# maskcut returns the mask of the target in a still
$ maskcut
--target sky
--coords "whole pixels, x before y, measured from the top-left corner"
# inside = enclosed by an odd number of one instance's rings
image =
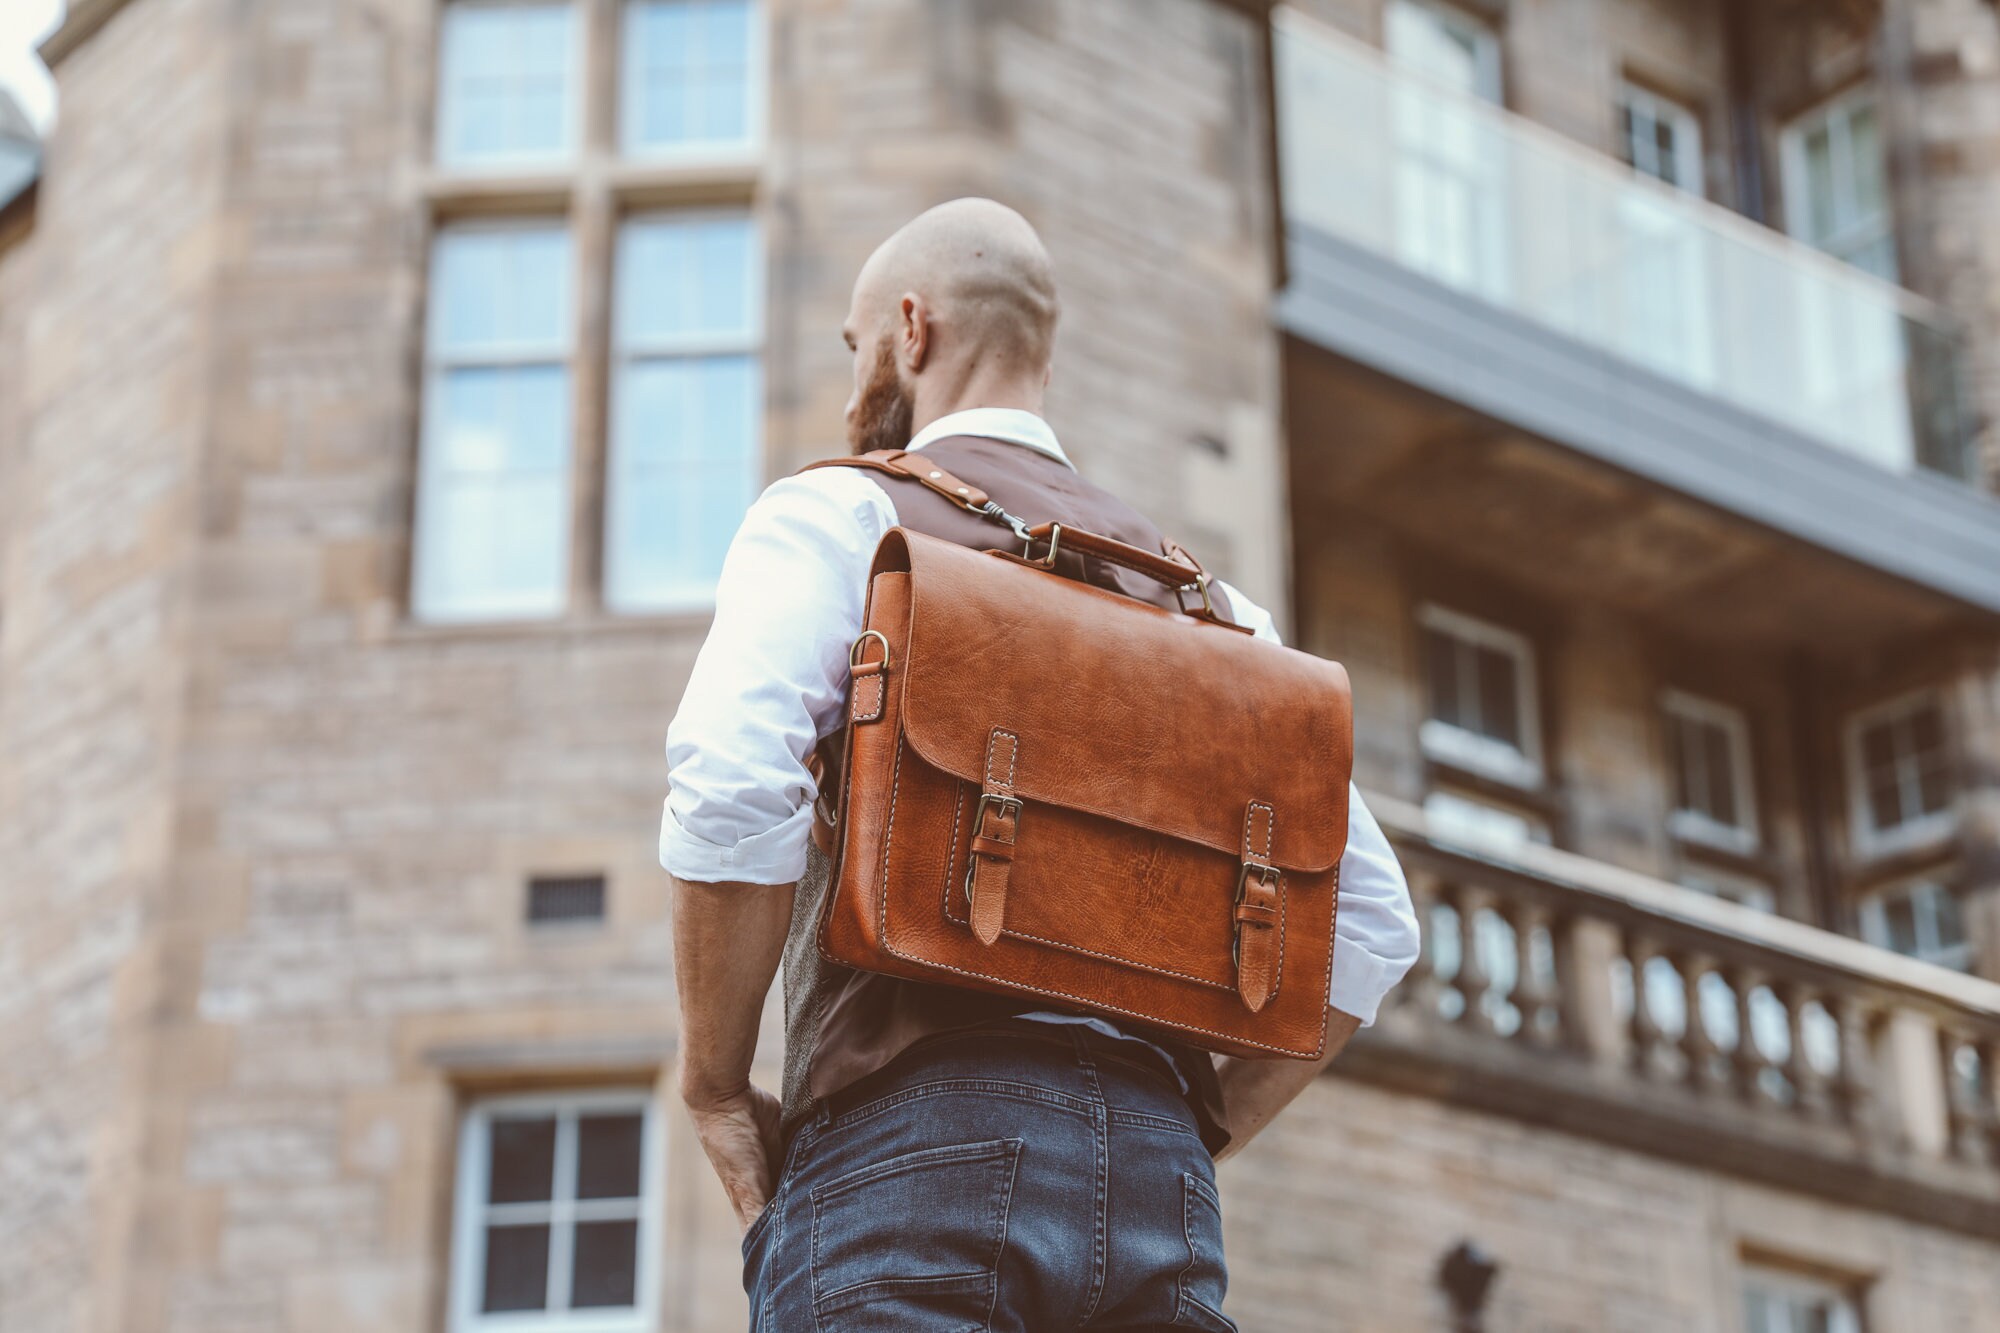
[[[55,89],[49,74],[35,54],[35,45],[56,23],[64,10],[64,0],[0,0],[0,87],[10,92],[39,130],[46,131],[52,121],[55,107]]]

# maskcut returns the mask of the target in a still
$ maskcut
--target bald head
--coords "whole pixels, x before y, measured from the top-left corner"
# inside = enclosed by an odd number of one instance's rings
[[[863,268],[856,284],[856,306],[871,306],[879,316],[894,316],[899,299],[911,293],[925,299],[934,328],[934,354],[959,355],[968,351],[1027,373],[1043,373],[1051,362],[1058,304],[1050,259],[1033,227],[1017,211],[987,198],[963,198],[933,207],[898,230],[876,250]]]
[[[849,436],[856,448],[903,447],[911,430],[952,411],[979,406],[1023,407],[1038,412],[1050,371],[1059,306],[1049,257],[1033,227],[1017,211],[987,198],[962,198],[932,208],[897,230],[868,258],[856,281],[844,335],[856,355],[855,393],[848,406]]]

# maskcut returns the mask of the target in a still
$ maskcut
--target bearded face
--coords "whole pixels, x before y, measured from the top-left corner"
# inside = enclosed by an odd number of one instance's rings
[[[885,337],[879,343],[875,360],[847,423],[848,443],[852,453],[859,454],[884,449],[902,449],[908,445],[913,435],[914,398],[900,378],[890,339]]]

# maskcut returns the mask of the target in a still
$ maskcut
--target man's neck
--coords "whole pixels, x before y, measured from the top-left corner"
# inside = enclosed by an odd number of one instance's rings
[[[1040,416],[1043,410],[1044,395],[1040,383],[1030,386],[1017,383],[998,382],[987,386],[973,386],[964,391],[938,395],[932,398],[923,393],[920,387],[913,403],[912,434],[918,433],[937,420],[957,412],[981,408],[1020,410]]]

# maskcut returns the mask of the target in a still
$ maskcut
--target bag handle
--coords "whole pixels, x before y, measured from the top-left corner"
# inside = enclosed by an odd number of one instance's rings
[[[1155,553],[1108,536],[1061,523],[1045,523],[1028,528],[1023,558],[1030,564],[1052,571],[1062,547],[1123,567],[1173,589],[1184,613],[1229,628],[1251,632],[1217,612],[1210,591],[1210,577],[1196,560],[1178,543],[1169,543],[1171,554]],[[1201,606],[1191,609],[1183,596],[1191,590],[1199,594]],[[1044,544],[1049,548],[1045,556],[1035,557],[1035,546]]]

